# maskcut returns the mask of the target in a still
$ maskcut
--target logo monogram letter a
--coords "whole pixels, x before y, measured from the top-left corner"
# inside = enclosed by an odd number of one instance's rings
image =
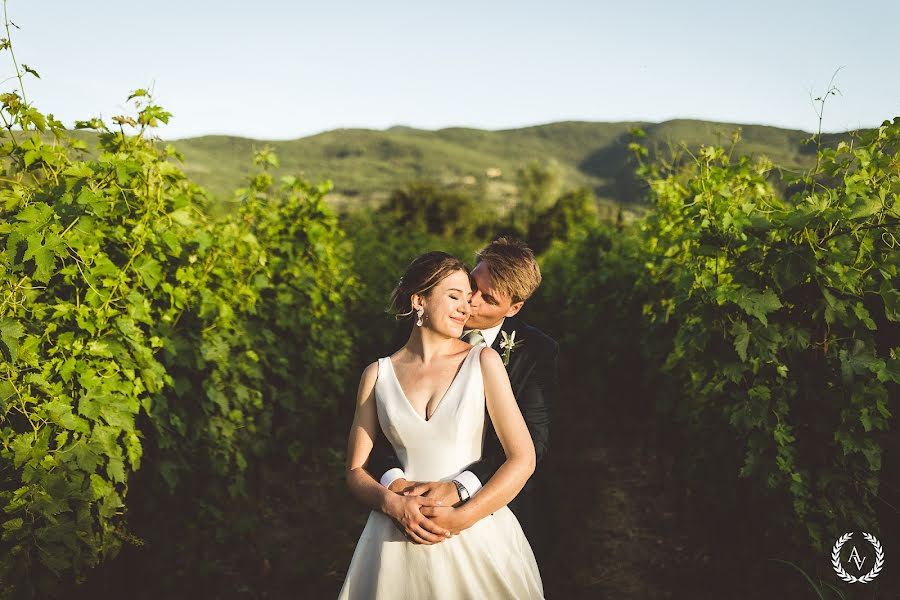
[[[862,565],[865,561],[865,557],[861,559],[856,547],[854,546],[848,558],[848,561],[852,559],[855,564],[856,564],[857,570],[861,570]]]

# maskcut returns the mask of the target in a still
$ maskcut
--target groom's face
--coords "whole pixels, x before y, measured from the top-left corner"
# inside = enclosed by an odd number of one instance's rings
[[[469,302],[471,309],[470,317],[465,327],[469,329],[486,329],[497,325],[505,317],[510,317],[516,314],[521,308],[524,302],[513,303],[510,297],[503,294],[498,291],[484,261],[475,266],[471,274],[477,286],[473,293]]]

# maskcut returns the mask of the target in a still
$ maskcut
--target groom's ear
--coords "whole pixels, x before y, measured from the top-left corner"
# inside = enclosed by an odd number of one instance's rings
[[[514,316],[520,311],[524,304],[524,301],[518,301],[520,302],[513,303],[510,308],[504,316],[506,317],[510,317]]]

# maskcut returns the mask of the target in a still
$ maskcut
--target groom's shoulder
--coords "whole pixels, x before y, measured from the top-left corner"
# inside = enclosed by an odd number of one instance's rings
[[[520,319],[516,329],[521,329],[521,338],[532,347],[533,351],[542,354],[553,354],[558,353],[559,347],[558,342],[538,328]]]

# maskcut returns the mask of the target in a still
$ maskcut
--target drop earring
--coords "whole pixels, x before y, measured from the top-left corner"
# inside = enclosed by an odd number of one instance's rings
[[[418,320],[416,321],[416,325],[420,327],[423,325],[423,319],[424,309],[420,307],[417,311]]]

